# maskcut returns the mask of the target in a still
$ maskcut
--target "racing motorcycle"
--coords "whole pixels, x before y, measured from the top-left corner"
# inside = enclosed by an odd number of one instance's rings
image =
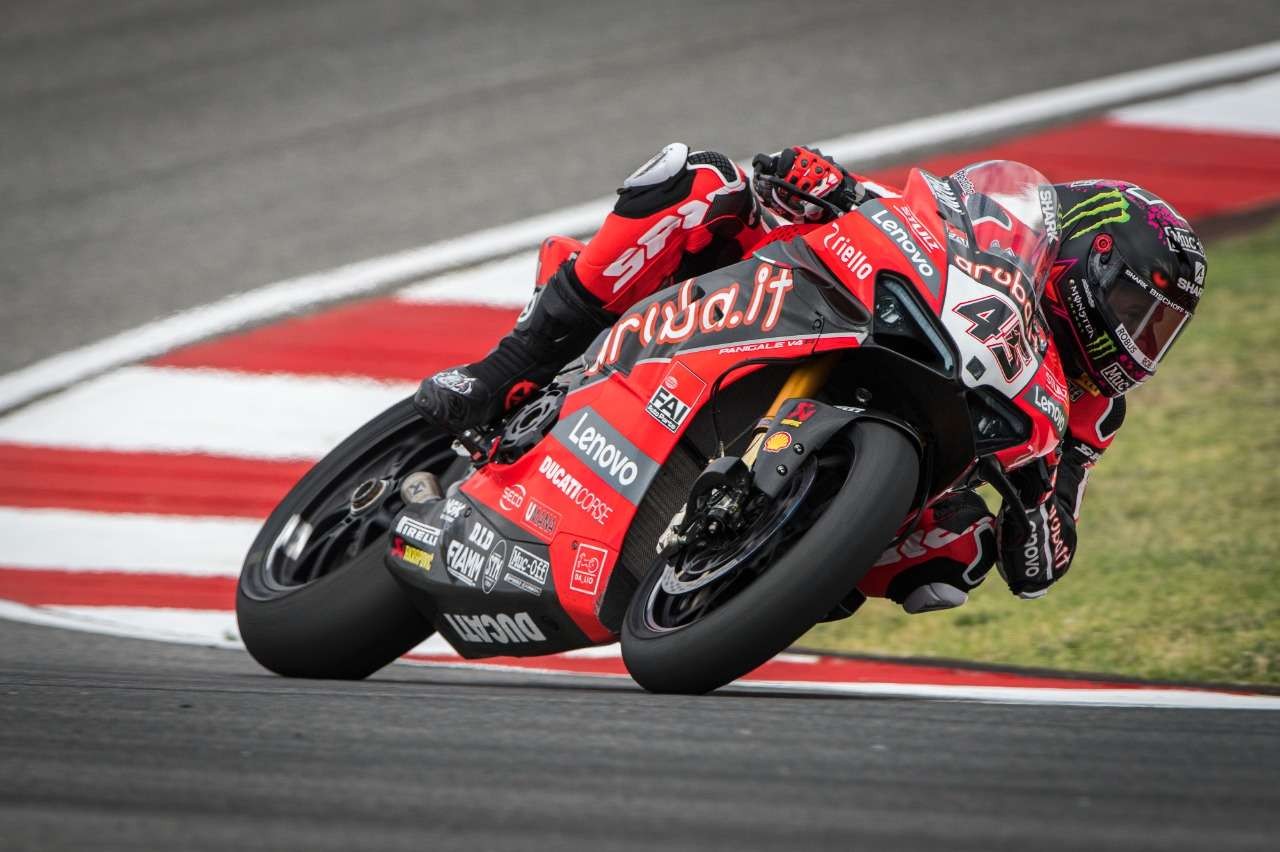
[[[237,616],[246,647],[263,666],[286,677],[361,678],[379,670],[437,630],[464,658],[543,655],[620,640],[626,668],[641,686],[656,692],[705,693],[744,675],[790,645],[817,622],[850,613],[862,599],[855,586],[887,547],[909,534],[922,509],[952,489],[985,481],[1018,506],[1006,473],[1053,451],[1063,434],[1069,402],[1063,371],[1037,302],[1057,245],[1057,199],[1049,180],[1029,166],[990,160],[942,177],[913,169],[901,196],[870,201],[799,238],[767,244],[742,262],[674,285],[635,305],[538,394],[498,425],[456,436],[431,430],[405,399],[368,423],[314,466],[268,518],[246,558],[238,587]]]

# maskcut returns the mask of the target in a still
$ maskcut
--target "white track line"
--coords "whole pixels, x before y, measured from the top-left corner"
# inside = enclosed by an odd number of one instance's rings
[[[1140,104],[1114,111],[1110,118],[1127,123],[1181,130],[1201,130],[1214,132],[1280,135],[1280,73],[1244,83],[1204,90],[1147,104]]]
[[[611,208],[613,198],[602,199],[449,240],[284,281],[159,320],[42,361],[0,378],[0,412],[15,407],[81,379],[231,330],[319,305],[346,299],[442,271],[535,247],[550,233],[581,235],[591,232]],[[822,146],[833,156],[853,163],[879,158],[1090,111],[1195,86],[1266,72],[1280,67],[1280,41],[1104,78],[825,141]]]
[[[0,441],[47,446],[65,446],[100,450],[219,454],[252,458],[317,459],[381,410],[414,392],[416,383],[382,383],[369,379],[301,376],[135,366],[122,368],[37,402],[0,421]]]
[[[508,258],[483,264],[464,270],[436,276],[427,281],[404,288],[395,295],[398,300],[416,303],[460,303],[501,307],[519,307],[524,305],[531,295],[536,271],[537,251],[519,253]]]
[[[143,574],[150,573],[236,577],[262,522],[255,520],[187,516],[114,514],[55,509],[33,509],[0,507],[0,565],[7,567],[71,571],[102,570]],[[68,573],[68,582],[74,582],[74,575]]]

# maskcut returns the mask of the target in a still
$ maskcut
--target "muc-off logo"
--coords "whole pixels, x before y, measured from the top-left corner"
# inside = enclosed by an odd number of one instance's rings
[[[1205,255],[1203,246],[1199,239],[1189,230],[1172,226],[1165,226],[1164,233],[1169,247],[1180,249],[1185,252],[1194,254],[1203,258]]]
[[[550,564],[547,559],[540,557],[517,544],[513,548],[510,560],[507,564],[508,569],[540,585],[544,585],[549,575]]]
[[[1100,371],[1101,375],[1106,379],[1113,389],[1119,393],[1123,393],[1135,386],[1136,382],[1129,377],[1118,364],[1113,363],[1103,367]]]

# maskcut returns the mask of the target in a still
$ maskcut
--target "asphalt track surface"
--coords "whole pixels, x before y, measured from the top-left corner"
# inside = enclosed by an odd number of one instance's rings
[[[936,4],[756,3],[543,3],[522,5],[361,2],[23,2],[0,7],[0,372],[228,293],[595,198],[670,138],[738,155],[1280,37],[1274,2],[1076,2],[1062,15],[1041,4],[968,3],[935,25]],[[397,666],[362,684],[286,681],[267,675],[240,653],[91,636],[0,621],[0,849],[636,848],[1265,849],[1280,832],[1280,716],[1268,712],[1033,707],[723,691],[705,699],[652,698],[621,682]]]
[[[289,681],[267,675],[237,653],[0,624],[0,847],[7,849],[592,849],[834,849],[1063,850],[1074,849],[1271,850],[1280,825],[1280,714],[1273,712],[1024,707],[933,701],[766,694],[735,688],[702,698],[656,697],[622,680],[550,678],[398,665],[363,683]]]
[[[1280,17],[1272,0],[1075,0],[1068,4],[975,1],[945,8],[929,0],[870,3],[815,0],[801,6],[760,0],[500,3],[369,0],[116,0],[9,0],[0,6],[0,371],[7,371],[172,312],[270,282],[453,236],[600,196],[668,140],[680,139],[740,156],[1106,75],[1280,38]]]

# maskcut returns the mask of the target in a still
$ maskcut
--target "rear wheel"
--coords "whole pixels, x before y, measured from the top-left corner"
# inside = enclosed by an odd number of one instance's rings
[[[627,669],[639,684],[650,691],[695,694],[709,692],[751,671],[796,641],[855,586],[883,551],[908,512],[917,487],[919,462],[916,450],[900,431],[880,423],[863,421],[833,439],[794,477],[786,491],[773,500],[757,492],[741,507],[739,525],[689,543],[674,554],[657,560],[633,598],[623,625],[622,650]],[[708,500],[686,511],[708,511]]]
[[[432,472],[444,480],[461,474],[448,436],[423,422],[406,399],[376,417],[328,454],[295,485],[265,523],[254,542],[242,568],[237,597],[237,617],[241,635],[252,656],[265,667],[283,676],[352,679],[364,678],[398,658],[432,632],[432,624],[412,606],[384,565],[391,523],[404,504],[405,479],[415,473]]]

